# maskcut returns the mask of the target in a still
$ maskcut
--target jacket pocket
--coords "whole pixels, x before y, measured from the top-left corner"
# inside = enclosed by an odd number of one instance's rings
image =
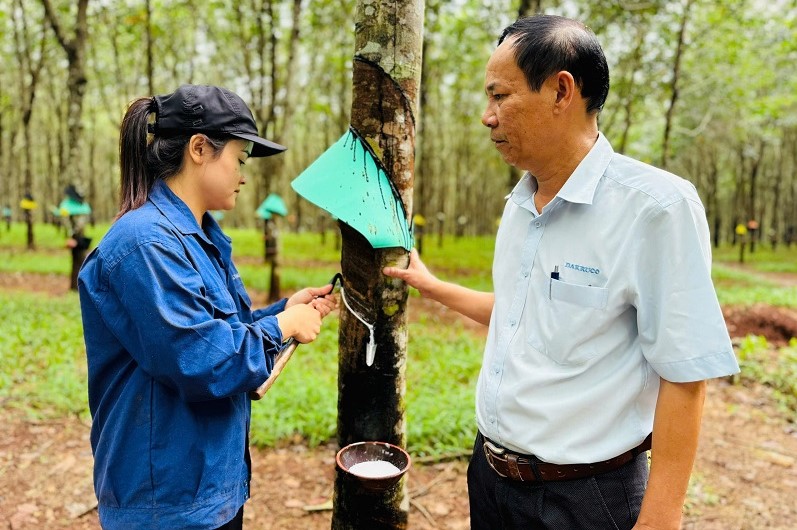
[[[239,298],[242,304],[245,309],[251,309],[252,303],[250,296],[249,296],[239,275],[236,273],[233,279],[233,282]]]
[[[213,317],[225,319],[238,312],[237,307],[228,291],[223,288],[218,288],[220,289],[206,290],[206,297],[213,308]]]

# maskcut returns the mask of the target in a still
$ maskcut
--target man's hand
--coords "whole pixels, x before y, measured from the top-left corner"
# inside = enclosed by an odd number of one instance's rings
[[[650,474],[639,517],[634,530],[677,530],[681,528],[682,510],[689,480],[696,454],[706,388],[706,381],[676,383],[661,379],[654,420]]]
[[[409,264],[407,269],[403,269],[396,267],[385,267],[382,273],[388,276],[400,279],[409,285],[419,290],[420,294],[424,297],[433,298],[431,289],[438,280],[427,268],[420,258],[416,249],[412,248],[410,254]]]
[[[418,290],[423,297],[436,301],[484,325],[489,325],[494,302],[494,297],[493,293],[480,292],[448,282],[440,280],[429,271],[418,255],[417,250],[413,248],[410,253],[408,267],[404,269],[397,267],[385,267],[382,272],[387,276],[400,279]]]

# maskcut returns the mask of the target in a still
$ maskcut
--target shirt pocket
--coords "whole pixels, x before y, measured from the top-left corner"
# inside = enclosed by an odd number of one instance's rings
[[[584,307],[598,309],[604,309],[607,305],[609,292],[607,288],[575,284],[553,279],[549,279],[549,299],[553,301],[560,301]]]
[[[609,298],[609,288],[570,283],[560,280],[548,279],[548,299],[540,306],[537,323],[529,335],[527,342],[532,349],[538,351],[558,365],[571,366],[585,363],[600,355],[602,351],[595,336],[601,328]]]

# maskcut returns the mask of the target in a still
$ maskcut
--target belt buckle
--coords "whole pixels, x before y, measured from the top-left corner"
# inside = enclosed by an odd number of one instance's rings
[[[502,478],[508,478],[508,476],[500,472],[496,467],[493,462],[494,456],[504,455],[505,449],[501,447],[497,446],[488,440],[485,440],[483,444],[483,448],[488,465]]]

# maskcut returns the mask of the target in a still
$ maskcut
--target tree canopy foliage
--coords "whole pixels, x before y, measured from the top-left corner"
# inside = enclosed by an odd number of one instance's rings
[[[695,183],[705,203],[712,228],[725,241],[733,237],[735,225],[756,218],[763,234],[783,241],[797,223],[797,3],[792,0],[665,0],[593,2],[581,1],[427,0],[413,209],[427,218],[427,227],[475,234],[493,232],[506,194],[519,176],[504,164],[492,146],[480,119],[485,102],[483,87],[484,67],[502,29],[522,12],[537,10],[579,18],[594,30],[604,46],[611,69],[612,87],[599,123],[616,150],[677,173]],[[79,0],[0,0],[0,49],[4,58],[0,79],[0,199],[18,213],[20,200],[29,192],[39,205],[35,218],[42,221],[61,200],[68,183],[81,186],[98,220],[111,219],[116,212],[118,183],[118,129],[127,104],[136,97],[170,92],[183,83],[208,83],[229,87],[250,103],[262,133],[290,147],[286,154],[249,165],[249,187],[224,222],[238,226],[255,225],[255,209],[270,191],[282,194],[289,206],[291,228],[313,228],[322,214],[294,195],[288,183],[347,129],[350,115],[355,1],[351,0]],[[80,6],[86,6],[86,33],[81,32]]]

